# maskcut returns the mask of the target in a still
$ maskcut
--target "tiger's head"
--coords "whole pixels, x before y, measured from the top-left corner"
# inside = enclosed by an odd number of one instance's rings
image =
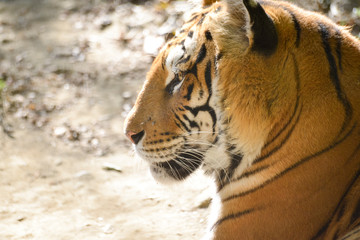
[[[154,61],[141,91],[133,108],[125,121],[125,132],[135,147],[136,153],[148,162],[154,178],[162,182],[184,179],[201,166],[208,173],[214,173],[221,177],[228,177],[236,171],[241,171],[249,165],[259,153],[264,142],[270,122],[266,106],[269,96],[258,94],[262,87],[259,83],[244,82],[240,84],[237,79],[239,75],[239,69],[244,68],[244,72],[248,71],[246,63],[242,64],[240,56],[246,56],[250,51],[262,56],[270,55],[277,47],[278,40],[274,24],[258,3],[252,0],[246,1],[229,1],[224,2],[204,1],[201,10],[194,13],[191,18],[162,49]],[[239,102],[233,101],[234,96]]]

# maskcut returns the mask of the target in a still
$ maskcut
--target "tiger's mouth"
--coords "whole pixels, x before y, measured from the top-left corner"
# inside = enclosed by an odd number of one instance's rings
[[[155,174],[159,174],[164,171],[169,176],[176,180],[182,180],[186,178],[198,169],[201,165],[204,157],[202,153],[197,152],[195,153],[191,152],[187,152],[181,154],[177,157],[171,160],[164,162],[153,163],[151,167],[151,169]]]

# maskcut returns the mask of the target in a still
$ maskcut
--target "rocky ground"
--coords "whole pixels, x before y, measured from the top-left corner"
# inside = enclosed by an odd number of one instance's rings
[[[2,0],[0,4],[0,84],[1,95],[0,123],[3,130],[0,134],[0,239],[172,239],[198,239],[203,235],[209,210],[205,201],[210,197],[209,180],[199,174],[180,186],[160,186],[148,175],[146,165],[134,158],[131,148],[123,135],[123,120],[133,104],[148,69],[167,33],[172,32],[182,23],[183,15],[187,16],[191,7],[186,1],[153,1],[97,0],[87,1],[65,0]],[[306,8],[324,11],[339,23],[354,25],[354,35],[359,33],[359,1],[331,2],[300,1]]]

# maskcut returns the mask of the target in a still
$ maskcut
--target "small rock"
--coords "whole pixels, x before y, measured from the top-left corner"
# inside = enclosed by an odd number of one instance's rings
[[[80,133],[74,130],[70,130],[68,137],[68,140],[71,141],[78,141],[80,137]]]
[[[111,23],[113,23],[111,19],[107,17],[105,17],[103,18],[98,20],[97,25],[98,25],[100,30],[103,30],[109,26],[113,24]]]
[[[67,128],[62,126],[63,127],[56,127],[53,131],[53,133],[55,137],[59,137],[59,138],[64,136],[67,131]]]
[[[132,93],[130,91],[127,91],[123,92],[122,96],[124,99],[128,99],[132,97]]]
[[[73,56],[72,51],[72,49],[56,49],[54,55],[57,58],[66,58],[71,57]]]
[[[81,49],[78,47],[76,47],[72,49],[72,56],[74,56],[75,57],[80,55],[81,53]]]
[[[102,167],[104,170],[109,171],[115,171],[117,172],[122,173],[122,171],[120,167],[114,164],[107,162],[105,162]]]
[[[24,60],[24,56],[20,54],[18,55],[17,55],[15,59],[16,63],[19,63],[23,61]]]
[[[92,138],[90,142],[91,146],[95,147],[99,145],[99,140],[97,138],[93,138],[93,140]]]
[[[83,30],[84,28],[84,23],[80,22],[82,21],[78,21],[74,24],[74,28],[77,30]]]
[[[59,166],[63,164],[63,160],[62,159],[58,159],[54,162],[55,166]]]
[[[83,170],[75,174],[75,177],[82,181],[88,181],[93,179],[95,177],[92,174],[85,170]]]
[[[108,225],[105,225],[102,229],[105,234],[112,234],[114,231],[114,226],[110,224],[106,224]]]
[[[21,222],[27,219],[26,218],[25,216],[20,216],[22,217],[18,217],[17,220],[19,222]]]

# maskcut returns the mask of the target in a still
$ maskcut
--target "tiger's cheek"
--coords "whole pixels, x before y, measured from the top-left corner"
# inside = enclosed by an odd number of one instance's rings
[[[195,119],[198,122],[202,133],[206,133],[207,137],[210,142],[213,142],[216,132],[213,132],[214,123],[212,119],[210,114],[207,112],[199,112]]]

